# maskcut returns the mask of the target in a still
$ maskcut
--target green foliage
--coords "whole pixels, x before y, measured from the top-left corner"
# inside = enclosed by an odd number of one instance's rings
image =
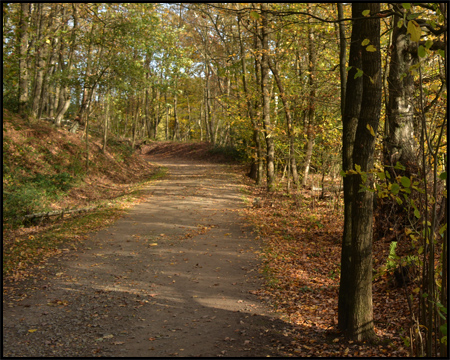
[[[76,179],[66,172],[53,175],[49,175],[37,174],[32,177],[17,177],[14,179],[15,185],[10,187],[3,195],[3,214],[5,221],[14,225],[20,220],[19,218],[31,213],[50,210],[49,206],[52,201],[56,201],[75,185]]]
[[[52,175],[47,175],[37,174],[28,181],[35,184],[38,188],[42,189],[47,192],[58,192],[60,191],[65,192],[69,190],[73,187],[75,180],[71,175],[66,172],[63,172],[58,174]]]
[[[396,268],[397,266],[399,257],[398,257],[396,253],[397,243],[398,242],[394,241],[392,243],[391,241],[388,258],[386,264],[386,270],[388,270],[388,271]]]

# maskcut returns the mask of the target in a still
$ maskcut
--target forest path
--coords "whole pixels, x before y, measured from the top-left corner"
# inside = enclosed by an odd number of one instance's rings
[[[22,291],[27,295],[20,299],[4,298],[3,325],[3,356],[95,356],[154,357],[180,356],[197,357],[289,356],[282,349],[288,349],[290,339],[282,333],[290,326],[270,311],[253,293],[260,285],[257,254],[258,244],[237,212],[243,206],[239,182],[228,166],[156,156],[147,159],[169,169],[168,175],[145,188],[146,198],[110,227],[92,234],[83,249],[68,252],[64,256],[51,260],[43,271],[47,275]]]

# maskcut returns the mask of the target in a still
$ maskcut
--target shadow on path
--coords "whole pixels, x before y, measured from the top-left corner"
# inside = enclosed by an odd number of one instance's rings
[[[91,235],[84,248],[51,260],[45,269],[46,279],[34,284],[35,290],[25,290],[27,296],[22,300],[4,298],[3,327],[4,356],[124,356],[128,357],[199,356],[215,357],[220,356],[289,356],[288,350],[291,339],[286,335],[291,326],[279,319],[253,294],[261,285],[257,270],[258,262],[257,255],[258,245],[237,212],[242,205],[239,185],[227,166],[176,160],[158,159],[157,163],[168,168],[169,175],[146,188],[147,200],[134,207],[112,226]]]

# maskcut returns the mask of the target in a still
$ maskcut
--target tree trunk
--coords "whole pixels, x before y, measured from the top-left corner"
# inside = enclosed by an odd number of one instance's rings
[[[72,29],[71,42],[69,52],[67,56],[67,64],[63,65],[65,62],[63,57],[64,49],[64,45],[62,40],[61,42],[60,53],[60,57],[59,61],[61,65],[61,71],[66,71],[69,75],[71,70],[73,61],[73,56],[75,49],[76,32],[78,25],[78,18],[76,4],[72,3],[73,15],[73,25]],[[71,96],[68,87],[67,82],[61,84],[59,100],[58,107],[56,112],[55,121],[55,125],[59,127],[61,126],[61,121],[65,113],[70,105],[70,100]]]
[[[90,79],[91,75],[92,57],[92,41],[90,38],[86,58],[86,68],[83,81],[82,102],[78,114],[79,119],[80,118],[81,122],[84,122],[87,109],[87,105],[90,98],[90,90],[93,85]],[[92,36],[95,26],[94,22],[91,25],[90,36]]]
[[[19,114],[24,115],[28,102],[28,74],[27,61],[28,39],[29,10],[30,5],[29,3],[21,3],[21,11],[19,25],[19,110]]]
[[[177,115],[178,96],[176,92],[175,92],[174,97],[174,123],[173,138],[172,138],[175,142],[175,140],[179,140],[178,132],[179,132],[178,116]],[[177,91],[177,86],[175,90],[176,91]]]
[[[286,97],[286,93],[277,69],[277,64],[274,65],[273,66],[269,60],[269,65],[273,74],[278,87],[284,108],[285,112],[286,120],[287,133],[289,140],[289,157],[288,161],[290,164],[290,171],[291,171],[294,184],[298,184],[299,178],[297,171],[297,167],[295,158],[294,147],[294,135],[292,131],[292,119],[291,114],[290,105]],[[312,153],[312,146],[311,151]]]
[[[308,110],[306,130],[307,138],[307,144],[304,165],[303,177],[302,182],[302,186],[306,186],[309,172],[312,155],[313,148],[315,143],[315,130],[314,132],[316,94],[315,83],[316,50],[314,44],[315,40],[314,37],[313,26],[308,26],[308,50],[309,63],[308,67],[309,75],[309,106]],[[310,9],[310,5],[307,3],[309,13]]]
[[[207,69],[206,82],[206,115],[207,126],[209,131],[208,132],[210,136],[210,140],[213,145],[215,145],[215,126],[214,115],[212,111],[211,102],[211,98],[210,77],[210,65],[209,63],[205,63]]]
[[[109,94],[107,94],[106,99],[106,106],[104,122],[104,130],[103,143],[102,152],[105,153],[106,151],[107,142],[108,126],[109,122],[110,104],[110,98]]]
[[[341,86],[341,116],[343,116],[345,106],[346,82],[347,81],[346,76],[346,50],[347,44],[345,34],[345,24],[342,20],[339,23],[339,53],[340,65],[339,63]],[[337,3],[338,15],[338,19],[340,20],[344,19],[344,12],[342,3]]]
[[[238,16],[237,26],[238,24],[238,32],[240,48],[240,53],[242,69],[242,77],[244,94],[246,99],[247,105],[247,114],[250,119],[253,129],[254,154],[252,158],[251,166],[249,174],[249,177],[256,181],[256,185],[260,185],[262,176],[261,175],[262,170],[259,165],[260,161],[259,157],[261,155],[259,151],[261,147],[259,137],[259,130],[257,122],[254,115],[254,107],[248,87],[247,82],[247,71],[245,57],[245,48],[243,44],[242,39],[240,27],[240,23],[241,19]]]
[[[164,95],[165,102],[166,106],[166,116],[165,139],[166,141],[169,140],[169,109],[167,101],[167,90]]]
[[[350,284],[349,288],[348,319],[347,328],[345,332],[348,337],[358,341],[372,341],[376,336],[374,331],[372,293],[372,246],[373,224],[373,192],[359,190],[363,178],[359,175],[351,175],[357,178],[353,182],[352,217],[352,233],[350,274],[349,279]],[[353,153],[353,164],[361,166],[361,172],[367,172],[373,168],[375,142],[376,138],[369,129],[371,128],[376,136],[379,121],[381,108],[381,64],[380,41],[380,19],[366,19],[362,22],[361,31],[361,38],[370,40],[370,44],[375,47],[376,51],[371,52],[362,47],[363,92],[361,104],[361,110],[356,132]],[[380,3],[363,3],[364,8],[370,10],[370,14],[377,14],[380,10]],[[370,188],[372,180],[367,181],[362,184]]]
[[[139,95],[136,95],[135,100],[136,98],[136,105],[134,115],[133,125],[132,136],[132,147],[134,150],[136,139],[136,135],[138,127],[139,115],[139,104],[140,102]]]
[[[274,140],[272,134],[273,127],[270,120],[270,96],[268,83],[269,77],[268,50],[269,52],[268,37],[268,19],[267,4],[261,3],[260,7],[262,20],[261,35],[262,52],[261,61],[261,87],[263,110],[263,121],[267,150],[266,156],[267,162],[267,190],[270,191],[274,190],[275,175],[274,168]]]
[[[41,94],[43,82],[44,73],[45,69],[45,63],[44,56],[46,52],[47,46],[46,42],[42,40],[44,29],[46,22],[45,17],[43,11],[44,4],[40,3],[41,4],[37,4],[38,8],[37,19],[38,28],[38,32],[36,44],[35,71],[35,76],[32,97],[31,113],[34,118],[38,118],[39,105]]]
[[[409,70],[418,60],[413,54],[417,54],[417,42],[412,42],[405,26],[398,27],[397,24],[402,18],[395,14],[394,18],[392,38],[392,45],[388,83],[389,95],[388,106],[386,110],[386,131],[384,143],[384,162],[387,170],[395,177],[391,167],[395,165],[398,160],[406,169],[402,175],[409,176],[418,173],[418,145],[414,138],[414,98],[415,94],[414,79]],[[411,12],[405,10],[407,17]]]
[[[342,114],[343,130],[342,142],[343,146],[342,151],[342,167],[344,172],[354,168],[352,159],[356,130],[361,109],[362,91],[362,77],[355,78],[358,69],[362,68],[361,50],[360,45],[362,41],[360,36],[362,20],[353,20],[349,60],[349,65],[351,68],[348,73],[348,80],[346,84],[346,99],[344,109],[341,110]],[[351,251],[352,223],[353,177],[348,175],[343,177],[344,201],[344,224],[341,257],[341,274],[339,291],[338,314],[338,327],[343,331],[348,328],[349,299],[348,296],[351,284],[350,279]],[[354,4],[352,7],[352,18],[360,17],[363,10],[361,6]]]

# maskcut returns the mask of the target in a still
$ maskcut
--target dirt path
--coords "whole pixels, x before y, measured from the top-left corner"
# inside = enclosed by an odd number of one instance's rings
[[[4,296],[3,323],[3,356],[105,356],[109,357],[220,356],[287,356],[284,350],[289,347],[290,339],[282,334],[288,325],[280,320],[263,305],[253,293],[259,286],[256,252],[259,246],[236,211],[243,205],[239,185],[227,166],[183,160],[152,158],[157,163],[168,168],[170,175],[146,188],[148,199],[134,207],[111,227],[91,235],[84,249],[69,252],[62,257],[52,260],[43,271],[46,279],[20,285],[24,288],[14,297]]]

